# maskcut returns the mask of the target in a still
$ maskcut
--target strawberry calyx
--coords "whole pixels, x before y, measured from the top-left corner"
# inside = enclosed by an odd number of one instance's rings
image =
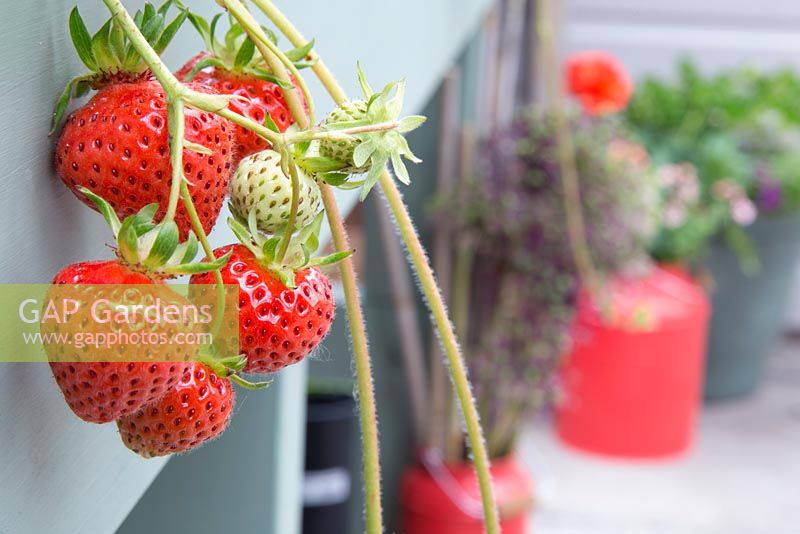
[[[67,84],[59,98],[54,109],[51,133],[57,129],[71,100],[82,97],[90,90],[98,90],[112,84],[136,82],[151,78],[151,73],[141,56],[127,37],[119,24],[113,17],[107,20],[94,35],[90,34],[77,7],[73,7],[69,17],[69,30],[72,41],[79,58],[90,72],[72,79]],[[134,21],[146,40],[159,55],[163,52],[188,17],[188,12],[179,0],[166,0],[158,9],[148,2],[135,14]],[[168,10],[174,5],[180,9],[180,13],[167,23]]]
[[[336,107],[320,125],[321,130],[332,132],[388,123],[397,123],[396,128],[352,134],[354,140],[349,146],[329,141],[320,141],[319,150],[322,157],[297,161],[306,170],[319,173],[318,177],[330,185],[341,188],[350,189],[361,187],[361,200],[365,199],[378,180],[382,171],[390,161],[395,175],[405,186],[411,183],[403,158],[418,164],[422,161],[412,153],[404,134],[416,129],[426,121],[426,117],[417,114],[400,118],[405,91],[405,80],[390,82],[377,94],[367,81],[362,69],[357,65],[358,79],[365,99],[345,102]],[[367,173],[363,180],[351,181],[349,175]]]
[[[222,358],[218,355],[213,345],[206,345],[201,348],[197,361],[210,368],[214,373],[223,378],[227,378],[238,385],[246,389],[253,390],[267,388],[273,381],[265,381],[253,382],[241,377],[239,373],[243,371],[247,364],[247,358],[243,355],[239,355]]]
[[[127,217],[121,222],[114,210],[108,202],[88,189],[83,187],[78,190],[96,205],[110,227],[118,243],[117,252],[119,258],[131,268],[163,277],[197,274],[216,270],[225,266],[231,254],[220,257],[212,262],[201,262],[195,261],[199,247],[195,233],[190,231],[185,242],[179,242],[179,231],[176,223],[172,220],[165,220],[155,223],[154,218],[160,206],[156,203],[145,206],[135,214]]]
[[[188,17],[190,22],[203,39],[208,55],[199,60],[185,76],[185,81],[191,81],[196,74],[205,68],[214,67],[238,75],[255,77],[276,84],[285,89],[290,90],[295,86],[278,78],[271,72],[261,56],[257,53],[254,42],[249,38],[244,29],[233,17],[229,15],[229,27],[221,42],[216,38],[218,24],[222,16],[221,12],[214,16],[210,23],[201,16],[190,11]],[[315,62],[308,57],[314,45],[314,40],[284,53],[298,70],[312,66]],[[261,27],[272,42],[277,46],[277,36],[269,28]]]
[[[279,254],[284,237],[283,233],[271,236],[264,235],[257,228],[256,209],[249,211],[248,221],[244,222],[240,217],[232,216],[228,219],[228,224],[240,243],[250,250],[256,258],[260,265],[280,279],[285,286],[290,289],[295,288],[295,273],[305,269],[334,264],[350,256],[353,251],[342,251],[319,257],[311,257],[319,247],[319,235],[325,212],[319,212],[313,221],[292,236],[285,255],[280,259]]]

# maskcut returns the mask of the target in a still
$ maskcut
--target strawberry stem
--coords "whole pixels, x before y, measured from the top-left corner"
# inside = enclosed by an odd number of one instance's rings
[[[290,111],[301,129],[306,129],[310,122],[304,108],[295,91],[284,62],[279,58],[283,53],[276,46],[273,50],[271,41],[254,17],[244,6],[241,0],[217,0],[239,23],[254,43],[274,75],[281,82],[280,86]],[[314,106],[309,103],[310,109]],[[311,98],[309,93],[306,98]],[[297,76],[301,78],[297,70]],[[286,61],[291,62],[287,57]]]
[[[500,532],[499,522],[489,469],[490,463],[473,395],[470,387],[464,362],[438,286],[422,245],[394,180],[388,171],[384,170],[380,177],[380,184],[409,253],[412,265],[417,274],[446,354],[454,385],[464,417],[483,503],[485,529],[488,534],[496,534]],[[252,0],[255,4],[296,47],[308,42],[278,8],[269,0]],[[347,101],[347,95],[321,60],[314,53],[312,69],[337,104]]]
[[[164,219],[167,220],[174,220],[180,195],[181,183],[185,181],[185,176],[183,172],[183,153],[185,125],[184,102],[179,98],[175,98],[167,97],[170,156],[172,168],[172,177],[168,207]]]
[[[292,194],[290,214],[286,224],[286,228],[276,258],[279,263],[283,263],[286,254],[293,234],[295,230],[298,209],[299,207],[300,181],[297,166],[295,162],[288,153],[288,150],[284,150],[283,158],[288,158],[288,163],[289,175],[291,180]]]
[[[186,180],[180,180],[180,190],[186,210],[194,230],[208,260],[213,262],[216,258],[207,236],[198,215],[187,184]],[[216,283],[215,285],[217,297],[217,312],[214,318],[211,329],[212,337],[216,338],[221,327],[225,309],[225,303],[226,297],[224,283],[219,268],[212,271]]]
[[[352,258],[348,257],[339,263],[345,299],[352,346],[358,395],[364,475],[366,532],[370,534],[382,534],[383,528],[381,493],[381,476],[377,416],[373,378],[367,342],[365,323],[359,298],[356,276]],[[350,251],[349,241],[343,221],[339,213],[334,193],[330,185],[321,182],[319,186],[336,251]],[[309,125],[308,118],[294,91],[281,88],[297,123],[304,129]],[[231,13],[243,27],[248,27],[244,18],[251,18],[250,13],[240,8],[239,0],[219,0]],[[270,53],[264,56],[276,76],[285,79],[285,70],[281,61],[275,61],[275,54]],[[256,42],[269,40],[259,25],[249,24],[250,37]],[[305,39],[302,44],[294,46],[306,45]],[[283,53],[278,51],[278,57]]]
[[[218,2],[229,11],[245,31],[269,66],[273,73],[278,79],[291,85],[293,81],[299,85],[308,105],[308,116],[295,94],[295,100],[294,104],[287,98],[290,110],[295,117],[307,117],[301,127],[316,123],[313,100],[307,86],[295,64],[289,59],[265,33],[261,26],[240,0],[218,0]],[[286,74],[287,69],[295,79],[290,79]],[[286,89],[282,88],[286,94]]]
[[[202,95],[187,88],[172,74],[142,34],[120,0],[102,0],[105,4],[127,37],[164,89],[168,107],[168,128],[170,132],[170,155],[173,171],[167,215],[166,220],[172,220],[177,209],[178,195],[182,197],[194,231],[209,261],[216,259],[196,210],[186,181],[183,174],[182,156],[183,152],[184,108],[184,100],[193,93],[199,97],[195,101],[212,105],[214,100],[201,97],[217,95]],[[213,270],[216,283],[217,301],[217,311],[211,329],[212,336],[216,336],[221,326],[225,307],[225,290],[220,270]]]

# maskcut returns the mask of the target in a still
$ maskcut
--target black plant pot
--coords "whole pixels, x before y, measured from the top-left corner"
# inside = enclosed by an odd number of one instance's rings
[[[762,266],[757,274],[750,276],[743,274],[733,253],[719,243],[713,248],[706,264],[713,278],[712,312],[706,370],[705,397],[709,400],[724,399],[744,395],[754,390],[760,381],[766,357],[773,347],[782,325],[786,306],[800,251],[800,214],[761,218],[747,230],[759,254]]]
[[[357,496],[357,489],[354,484],[357,474],[353,451],[356,419],[354,398],[350,395],[327,393],[310,393],[308,400],[304,489],[303,534],[349,533],[353,527],[352,499]]]

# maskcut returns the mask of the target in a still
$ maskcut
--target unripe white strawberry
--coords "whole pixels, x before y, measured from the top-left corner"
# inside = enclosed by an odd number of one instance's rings
[[[347,163],[349,165],[337,172],[349,174],[361,174],[366,172],[370,169],[369,161],[359,168],[353,163],[353,155],[357,142],[344,140],[321,140],[319,146],[319,155],[331,159]],[[322,123],[323,127],[330,124],[362,120],[366,118],[367,110],[367,103],[363,100],[357,100],[343,102],[333,110]]]
[[[276,234],[289,219],[292,202],[292,187],[291,178],[284,173],[281,166],[281,155],[273,150],[265,150],[247,157],[241,161],[231,181],[231,208],[234,214],[246,221],[251,211],[255,209],[257,228],[268,234]],[[320,208],[321,200],[319,188],[315,181],[304,174],[298,166],[300,193],[295,229],[307,226],[315,217]]]

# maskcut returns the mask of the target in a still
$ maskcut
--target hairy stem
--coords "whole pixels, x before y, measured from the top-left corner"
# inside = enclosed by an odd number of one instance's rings
[[[399,230],[408,250],[412,265],[417,274],[446,354],[457,395],[465,420],[483,503],[485,528],[488,534],[500,533],[499,522],[491,483],[490,464],[464,362],[440,292],[433,273],[418,236],[392,176],[386,170],[381,174],[380,183]],[[252,0],[296,47],[308,42],[270,0]],[[347,100],[347,95],[320,59],[312,68],[335,101],[341,103]]]
[[[339,263],[344,293],[354,359],[363,455],[366,532],[370,534],[383,534],[383,519],[381,497],[381,477],[377,415],[371,361],[369,356],[365,323],[359,299],[357,280],[352,258],[348,257]],[[337,251],[350,250],[349,240],[331,187],[324,183],[320,183],[321,196],[331,231],[334,245]],[[284,89],[284,95],[297,123],[304,128],[308,126],[309,120],[295,92]],[[269,53],[265,57],[276,76],[280,78],[286,74],[281,60],[276,62],[274,53]],[[256,43],[269,40],[259,25],[251,26],[252,32],[251,37]],[[248,11],[243,14],[238,8],[230,11],[240,24],[244,25],[238,14],[245,18],[250,15]],[[232,5],[235,0],[219,0],[227,6]]]
[[[181,180],[180,184],[181,195],[188,215],[195,233],[209,261],[213,261],[215,257],[213,250],[198,215],[187,184],[185,180]],[[217,296],[217,312],[212,323],[211,332],[213,338],[215,338],[219,332],[221,327],[224,315],[226,297],[224,283],[219,269],[212,271],[215,279],[215,284]]]
[[[281,89],[291,112],[300,128],[304,129],[308,127],[309,119],[303,106],[295,91],[284,62],[278,57],[283,53],[276,47],[272,47],[271,41],[252,14],[245,8],[241,0],[218,0],[218,3],[227,9],[232,16],[237,20],[254,43],[276,78],[282,82]]]
[[[299,71],[291,60],[268,38],[258,22],[244,6],[241,0],[218,0],[219,3],[229,11],[244,29],[270,67],[274,74],[283,81],[291,84],[297,83],[308,104],[308,123],[315,124],[315,107],[309,89]],[[305,111],[298,99],[296,103],[299,107],[293,110],[289,101],[290,109],[295,117],[299,115],[306,116]],[[294,78],[294,82],[284,75],[286,71],[290,72]],[[276,70],[274,60],[277,59],[283,66]]]
[[[179,98],[173,98],[168,96],[167,101],[168,123],[170,154],[170,159],[172,167],[172,174],[169,200],[167,210],[165,216],[165,220],[173,220],[175,216],[180,195],[181,183],[185,181],[185,177],[183,171],[183,147],[185,126],[184,107],[183,101]]]
[[[183,133],[185,124],[183,119],[185,88],[164,64],[141,33],[130,15],[119,0],[103,0],[129,40],[162,85],[170,107],[168,117],[168,127],[170,134],[170,154],[173,170],[168,209],[167,213],[173,217],[177,209],[178,190],[183,199],[186,210],[196,235],[209,261],[216,259],[196,210],[186,181],[183,175],[182,155],[183,151]],[[216,283],[217,299],[217,313],[212,324],[211,332],[214,337],[219,331],[223,319],[225,304],[225,290],[220,270],[213,270]]]
[[[293,159],[288,155],[288,151],[284,151],[284,157],[289,159],[287,163],[288,165],[291,182],[292,194],[290,212],[277,256],[278,262],[283,262],[291,241],[291,238],[295,230],[297,215],[299,204],[300,182],[297,166]]]
[[[284,143],[284,139],[282,135],[238,113],[227,108],[215,111],[213,112],[237,125],[252,131],[268,141],[275,147],[279,147]]]
[[[377,416],[371,360],[370,361],[364,318],[359,299],[357,281],[352,259],[348,257],[340,263],[340,270],[346,302],[346,308],[353,352],[358,395],[365,487],[366,532],[370,534],[382,534],[383,528],[381,494],[381,475]],[[350,250],[350,245],[343,222],[340,216],[332,188],[326,184],[320,184],[321,194],[336,251]]]

